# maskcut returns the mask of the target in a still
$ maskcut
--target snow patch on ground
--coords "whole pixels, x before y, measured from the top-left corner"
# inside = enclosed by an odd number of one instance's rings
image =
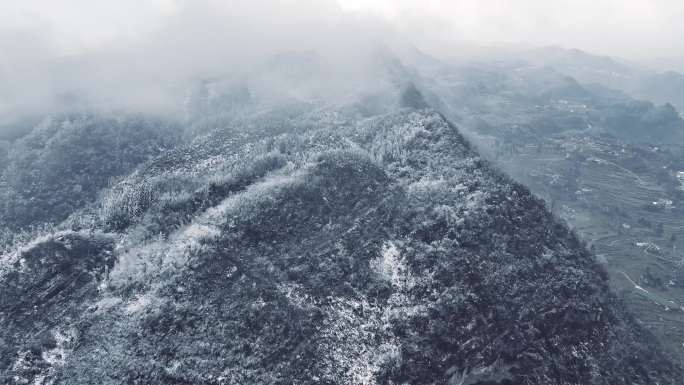
[[[77,333],[75,329],[70,329],[64,332],[57,330],[53,330],[52,335],[56,342],[55,348],[42,352],[42,359],[52,366],[61,366],[65,364],[70,351],[70,347],[77,337]]]
[[[331,299],[328,313],[320,336],[322,340],[319,346],[322,355],[321,368],[324,379],[333,382],[363,385],[376,385],[378,376],[385,367],[392,366],[398,366],[401,361],[401,351],[399,339],[391,333],[385,307],[376,304],[372,304],[365,298],[352,299],[342,298]]]
[[[128,303],[126,307],[126,313],[130,315],[138,313],[142,311],[149,306],[152,302],[149,292],[144,294],[140,295],[133,300]]]
[[[93,305],[92,306],[93,310],[100,314],[106,313],[112,309],[119,306],[123,302],[121,298],[117,297],[109,296],[105,296]]]
[[[286,282],[278,285],[278,291],[282,294],[288,299],[289,303],[298,307],[303,308],[311,306],[315,303],[312,297],[308,294],[304,292],[302,285],[291,282]]]
[[[65,330],[60,330],[56,329],[51,331],[56,345],[52,348],[41,352],[40,359],[44,362],[37,366],[38,361],[33,358],[31,353],[27,351],[21,352],[12,367],[12,371],[16,373],[13,377],[14,383],[21,384],[46,385],[50,385],[54,384],[56,371],[65,364],[68,357],[72,350],[75,341],[77,337],[77,331],[73,328]],[[33,379],[32,383],[29,378]]]
[[[413,316],[427,310],[425,305],[417,303],[411,299],[411,292],[420,282],[431,277],[416,276],[411,272],[407,262],[401,251],[401,243],[397,241],[385,241],[377,258],[370,261],[371,267],[377,274],[379,278],[391,284],[393,292],[387,302],[371,301],[362,295],[351,298],[326,298],[320,306],[327,309],[327,315],[320,333],[321,365],[324,379],[333,382],[364,385],[377,385],[377,377],[385,371],[401,366],[401,341],[393,332],[392,321],[398,317]],[[295,295],[298,301],[312,302],[312,298]]]
[[[389,241],[382,246],[380,258],[371,261],[371,267],[383,278],[392,284],[396,288],[404,290],[411,290],[415,285],[415,279],[411,273],[405,260],[400,253],[395,242]]]

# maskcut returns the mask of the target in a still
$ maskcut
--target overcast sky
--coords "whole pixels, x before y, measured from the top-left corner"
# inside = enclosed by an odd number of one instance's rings
[[[361,15],[373,15],[400,31],[419,44],[434,46],[448,42],[471,42],[483,44],[502,43],[522,43],[540,45],[558,45],[586,50],[598,53],[623,56],[634,60],[683,55],[684,48],[680,38],[684,35],[684,1],[678,0],[337,0],[337,4],[341,9]],[[220,3],[229,12],[234,3],[240,3],[234,12],[242,12],[247,2],[239,0],[115,0],[0,0],[0,44],[8,45],[7,39],[18,45],[23,38],[59,53],[80,53],[135,42],[154,32],[193,4]],[[328,13],[335,0],[281,0],[291,11],[281,17],[290,17],[298,12],[310,15],[325,8]],[[260,0],[252,0],[256,8],[273,3]]]
[[[460,40],[484,43],[508,42],[541,45],[559,45],[570,48],[578,48],[601,54],[618,55],[631,59],[648,59],[652,56],[669,56],[682,54],[684,47],[681,41],[684,31],[684,1],[678,0],[339,0],[345,9],[369,11],[389,19],[396,25],[419,35],[424,39]]]
[[[466,52],[468,45],[518,45],[535,46],[556,45],[623,57],[633,60],[651,61],[655,58],[684,57],[684,22],[684,1],[680,0],[0,0],[0,125],[32,114],[48,112],[75,98],[95,106],[148,109],[170,109],[169,97],[175,93],[164,88],[176,87],[190,80],[249,70],[264,57],[283,51],[316,51],[341,68],[362,74],[364,53],[375,51],[378,43],[410,42],[436,56],[453,58]]]

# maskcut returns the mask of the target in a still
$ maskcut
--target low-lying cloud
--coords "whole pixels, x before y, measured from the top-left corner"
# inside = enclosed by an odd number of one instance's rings
[[[227,0],[119,0],[114,2],[85,0],[24,0],[2,5],[0,16],[0,50],[4,55],[0,65],[0,127],[32,115],[76,108],[122,108],[149,111],[177,111],[179,95],[189,81],[251,72],[270,55],[285,52],[316,52],[341,73],[326,75],[331,84],[351,86],[349,80],[363,73],[373,51],[379,46],[401,42],[412,43],[434,55],[448,58],[465,54],[468,47],[502,42],[535,45],[554,44],[633,58],[675,57],[682,54],[678,38],[684,33],[684,3],[674,0],[524,0],[518,1],[494,0]]]
[[[171,3],[162,20],[155,19],[155,28],[140,28],[136,37],[126,34],[119,40],[112,38],[113,31],[94,29],[101,38],[100,43],[76,44],[70,47],[52,36],[50,24],[40,23],[14,27],[0,32],[0,50],[10,53],[0,69],[0,124],[10,122],[18,117],[76,108],[122,108],[146,111],[163,111],[178,108],[179,95],[190,81],[248,73],[276,54],[291,52],[315,52],[347,76],[364,72],[361,68],[375,47],[387,41],[388,27],[382,22],[350,16],[342,12],[335,1],[308,0],[291,1],[269,0],[197,0]],[[135,23],[130,23],[130,28],[138,28]]]

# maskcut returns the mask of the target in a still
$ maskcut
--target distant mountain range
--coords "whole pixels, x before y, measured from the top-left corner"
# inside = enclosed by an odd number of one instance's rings
[[[673,70],[662,71],[654,70],[642,65],[604,56],[593,55],[576,49],[564,49],[553,47],[536,49],[521,53],[517,56],[522,60],[536,66],[547,66],[553,68],[562,73],[573,77],[581,83],[590,84],[594,83],[629,93],[635,97],[648,100],[658,104],[670,103],[678,109],[684,109],[684,75]]]

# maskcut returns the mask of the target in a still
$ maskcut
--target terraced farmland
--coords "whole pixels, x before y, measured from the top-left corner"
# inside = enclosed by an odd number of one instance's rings
[[[607,265],[613,288],[628,305],[638,320],[646,326],[675,357],[684,361],[684,203],[662,179],[665,174],[677,179],[677,171],[668,167],[677,161],[672,153],[624,145],[606,140],[572,137],[548,138],[538,147],[520,146],[507,157],[499,159],[498,163],[511,174],[531,188],[533,192],[546,200],[549,207],[569,224],[595,252],[598,258]]]

